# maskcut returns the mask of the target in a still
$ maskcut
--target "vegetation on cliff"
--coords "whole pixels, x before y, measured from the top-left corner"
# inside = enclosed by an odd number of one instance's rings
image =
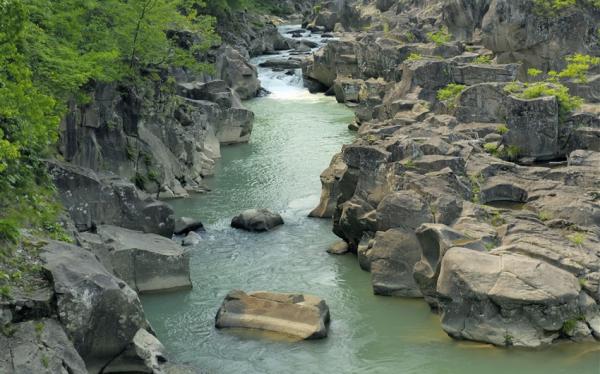
[[[69,102],[85,103],[89,99],[86,95],[86,87],[97,82],[125,81],[140,84],[147,78],[157,77],[166,67],[183,66],[189,69],[202,70],[208,66],[201,59],[202,53],[218,40],[214,30],[214,17],[199,12],[208,5],[202,0],[141,0],[131,1],[109,0],[100,2],[91,0],[0,0],[0,248],[0,266],[14,260],[14,246],[19,240],[20,228],[27,228],[56,239],[64,238],[61,227],[55,223],[60,209],[54,198],[54,186],[48,177],[43,159],[53,156],[60,122],[66,111]]]

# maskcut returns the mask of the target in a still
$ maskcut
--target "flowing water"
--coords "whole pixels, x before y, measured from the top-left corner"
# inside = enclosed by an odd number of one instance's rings
[[[318,204],[320,190],[319,175],[342,144],[351,142],[353,135],[346,129],[354,114],[330,97],[309,94],[302,86],[301,76],[259,68],[261,82],[273,94],[245,103],[257,115],[251,143],[224,148],[214,178],[207,180],[212,192],[171,203],[178,215],[201,218],[206,227],[202,243],[192,249],[191,274],[194,287],[192,291],[143,297],[145,311],[159,338],[166,346],[173,361],[197,366],[211,373],[409,373],[430,374],[453,373],[489,373],[600,374],[600,346],[592,344],[563,344],[540,350],[501,349],[482,344],[453,341],[442,332],[438,316],[431,313],[423,301],[373,296],[369,274],[360,270],[353,255],[337,257],[326,254],[325,249],[337,239],[331,232],[331,221],[307,218],[308,212]],[[214,329],[214,317],[225,295],[232,289],[306,292],[326,298],[333,316],[329,336],[324,340],[295,342],[273,335]],[[256,234],[233,230],[228,226],[232,217],[243,210],[261,206],[281,212],[287,224],[269,233]],[[267,57],[260,57],[253,62],[258,63]]]

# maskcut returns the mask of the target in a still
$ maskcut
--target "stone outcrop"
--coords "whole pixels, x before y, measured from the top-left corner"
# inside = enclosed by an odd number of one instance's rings
[[[14,330],[9,338],[0,333],[0,372],[5,373],[23,374],[36,373],[61,373],[66,372],[74,374],[88,374],[87,370],[84,362],[77,352],[68,338],[63,328],[55,319],[41,319],[19,323],[13,326]]]
[[[49,166],[50,173],[59,192],[60,199],[79,231],[86,231],[103,224],[116,225],[131,229],[170,237],[174,230],[173,210],[166,204],[148,197],[138,190],[134,184],[111,173],[95,172],[90,169],[57,161],[50,161]]]
[[[565,55],[579,52],[598,56],[595,33],[599,12],[583,4],[567,7],[556,14],[541,14],[530,0],[515,2],[499,0],[424,2],[348,1],[343,5],[352,12],[336,14],[338,39],[319,51],[303,70],[307,79],[319,82],[340,101],[355,109],[358,138],[335,155],[328,169],[323,172],[321,202],[310,215],[333,219],[333,232],[346,243],[335,246],[356,254],[360,268],[370,272],[374,294],[422,298],[441,316],[443,329],[453,338],[481,341],[503,346],[513,345],[535,347],[563,339],[582,341],[594,339],[600,313],[598,283],[600,229],[597,166],[600,120],[595,91],[597,71],[593,68],[584,81],[560,78],[572,94],[578,93],[586,102],[578,111],[568,113],[559,98],[549,95],[523,95],[526,85],[517,83],[527,68],[562,69]],[[312,15],[311,22],[329,28],[329,4],[321,19]],[[456,84],[453,93],[440,91],[451,84]],[[432,31],[445,40],[433,41]],[[443,37],[446,26],[451,34]],[[359,26],[368,20],[370,27]]]
[[[133,289],[139,293],[162,292],[191,288],[189,261],[189,253],[174,241],[154,234],[147,234],[114,226],[103,225],[97,227],[96,234],[88,233],[81,233],[82,241],[101,261],[110,272],[124,281]]]
[[[63,243],[51,242],[44,247],[41,253],[44,268],[48,273],[56,295],[56,310],[60,321],[78,353],[83,359],[91,372],[96,372],[125,349],[132,340],[139,329],[148,327],[138,296],[129,286],[106,270],[93,254],[79,247]],[[60,339],[58,334],[54,339]]]
[[[247,294],[241,291],[232,291],[226,297],[217,314],[215,323],[217,328],[244,328],[266,330],[290,336],[299,339],[317,339],[326,337],[330,316],[328,307],[325,301],[315,296],[300,294],[290,294],[267,292],[255,292]]]
[[[251,209],[243,212],[232,219],[231,224],[232,227],[249,231],[261,232],[270,230],[276,227],[284,224],[282,217],[278,214],[266,209]]]

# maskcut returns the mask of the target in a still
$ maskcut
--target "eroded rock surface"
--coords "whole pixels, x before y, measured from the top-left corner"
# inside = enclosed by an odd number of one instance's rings
[[[216,316],[216,328],[246,328],[264,330],[280,333],[301,339],[315,339],[327,337],[327,330],[330,317],[329,309],[325,301],[315,296],[303,294],[289,294],[269,292],[255,292],[247,294],[241,291],[232,291],[227,295]]]

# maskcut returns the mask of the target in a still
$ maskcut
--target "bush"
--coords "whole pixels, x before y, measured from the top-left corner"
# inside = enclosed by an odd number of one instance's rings
[[[455,105],[455,100],[466,87],[465,85],[456,84],[452,83],[447,86],[437,91],[437,99],[440,101],[445,103],[448,107],[453,108]]]
[[[449,32],[447,27],[444,27],[438,31],[434,32],[431,32],[427,33],[428,40],[435,43],[436,45],[440,46],[451,41],[452,40],[452,36]]]
[[[473,62],[473,63],[478,64],[491,64],[492,62],[492,56],[488,55],[479,55]]]
[[[559,104],[560,115],[563,119],[576,109],[580,108],[583,103],[583,99],[579,98],[580,97],[570,95],[568,87],[558,83],[538,82],[527,86],[519,96],[526,99],[532,99],[547,96],[555,96]]]

